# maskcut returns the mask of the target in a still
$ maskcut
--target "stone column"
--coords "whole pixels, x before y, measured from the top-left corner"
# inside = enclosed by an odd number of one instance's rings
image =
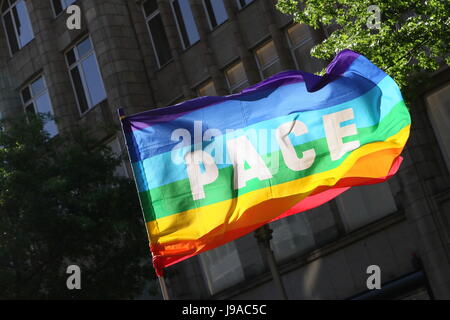
[[[295,69],[295,64],[289,50],[289,48],[286,37],[282,31],[278,28],[275,17],[274,8],[274,0],[260,0],[261,3],[266,22],[267,22],[270,34],[277,52],[283,70],[291,69]]]
[[[98,63],[104,80],[109,106],[114,122],[118,123],[116,108],[123,107],[127,115],[138,112],[150,105],[154,105],[153,97],[149,81],[145,71],[145,66],[130,14],[126,2],[122,0],[111,0],[107,2],[91,0],[84,0],[82,4],[89,32],[96,51]]]
[[[155,74],[159,67],[157,66],[155,54],[151,44],[150,37],[141,5],[142,5],[142,0],[138,0],[135,5],[132,1],[127,1],[128,9],[130,13],[130,18],[133,22],[135,32],[138,43],[144,63],[146,68],[146,72],[151,88],[153,88],[152,92],[153,94],[153,99],[155,106],[163,106],[163,102],[161,99],[160,95],[157,94],[159,85],[156,79]]]
[[[236,1],[223,1],[226,8],[230,23],[232,27],[232,32],[234,37],[235,45],[238,49],[239,55],[244,67],[249,84],[252,85],[257,83],[261,81],[256,62],[252,52],[248,50],[243,38],[241,29],[238,21],[237,14],[237,5]]]
[[[202,0],[190,0],[190,2],[193,14],[198,30],[200,38],[200,42],[203,47],[203,57],[209,73],[214,83],[215,88],[218,95],[224,95],[228,94],[225,77],[217,65],[211,45],[208,37],[209,27]]]
[[[184,98],[188,99],[195,98],[196,96],[195,92],[191,89],[187,79],[185,71],[180,57],[182,50],[181,42],[178,33],[174,16],[173,16],[169,1],[165,0],[157,0],[158,6],[160,11],[161,17],[171,50],[172,57],[176,66],[178,73],[179,79],[183,92]]]
[[[436,161],[429,147],[436,143],[425,113],[419,102],[411,109],[412,125],[411,135],[404,152],[405,160],[398,174],[403,190],[403,206],[408,220],[412,222],[417,231],[417,245],[419,249],[418,255],[421,259],[432,289],[436,299],[450,299],[450,282],[449,231],[442,220],[442,215],[434,197],[439,186],[440,176],[439,170],[436,165]]]
[[[21,114],[23,115],[23,109],[21,105],[21,102],[17,93],[14,89],[12,84],[11,77],[7,62],[10,57],[6,36],[4,28],[0,28],[0,119],[11,118]]]
[[[57,22],[54,16],[50,1],[28,1],[27,6],[35,37],[34,41],[37,49],[36,56],[39,67],[43,69],[43,73],[51,99],[54,114],[58,127],[60,133],[71,129],[79,117],[79,113],[76,101],[63,51],[58,48],[57,36],[54,29]],[[65,26],[65,13],[62,17]],[[59,28],[64,25],[58,25]],[[72,32],[68,30],[64,32]]]

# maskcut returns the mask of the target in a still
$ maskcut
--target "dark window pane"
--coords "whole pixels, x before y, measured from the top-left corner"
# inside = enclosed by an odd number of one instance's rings
[[[61,0],[52,0],[53,5],[55,13],[55,15],[59,15],[63,10],[62,3],[61,5]]]
[[[53,111],[51,103],[48,92],[46,92],[46,93],[42,95],[37,99],[36,100],[36,108],[38,113],[41,113],[47,115],[53,116]],[[58,130],[55,121],[52,119],[46,119],[44,126],[44,130],[49,133],[51,137],[55,136],[58,132]]]
[[[76,47],[77,49],[79,59],[80,58],[87,54],[92,48],[92,45],[89,37],[88,37],[77,45]]]
[[[72,49],[68,51],[66,55],[67,57],[68,64],[71,65],[75,63],[76,61],[75,52],[74,54],[74,49]]]
[[[347,231],[351,231],[377,220],[398,210],[395,201],[388,183],[379,183],[379,184],[360,186],[350,189],[335,199],[338,207],[342,221]]]
[[[2,6],[1,11],[4,12],[9,8],[9,0],[4,0]]]
[[[216,27],[218,23],[217,22],[214,12],[211,2],[211,0],[205,0],[205,4],[208,15],[210,20],[211,26],[212,28]]]
[[[152,13],[158,9],[157,2],[156,0],[148,0],[143,3],[143,6],[145,14],[146,17],[150,16]]]
[[[265,79],[283,70],[280,62],[278,61],[277,61],[263,70],[262,69],[263,78]]]
[[[247,5],[253,1],[254,0],[238,0],[239,3],[241,8],[245,7]]]
[[[22,98],[24,103],[28,102],[31,98],[31,94],[28,86],[22,90],[21,95],[22,93]]]
[[[26,6],[23,0],[19,0],[16,4],[12,9],[13,14],[16,24],[17,32],[19,39],[20,47],[24,46],[33,39],[33,35],[28,15]]]
[[[213,28],[221,24],[227,20],[228,18],[225,7],[223,1],[224,0],[205,0],[205,3],[209,18],[210,18],[211,26]]]
[[[189,45],[189,40],[184,24],[181,13],[180,7],[178,1],[174,1],[173,4],[174,9],[176,17],[179,27],[182,39],[183,42],[185,47],[188,47]]]
[[[89,92],[89,94],[91,101],[93,107],[105,99],[106,95],[103,84],[103,80],[102,80],[95,56],[92,54],[82,62],[82,66],[85,79],[85,83]]]
[[[199,40],[199,36],[198,32],[192,13],[189,2],[188,0],[174,0],[173,5],[175,13],[179,27],[181,35],[185,48],[193,44]]]
[[[163,25],[160,14],[151,19],[148,23],[152,38],[153,42],[154,48],[156,52],[160,66],[164,65],[172,58],[170,48],[165,31]]]
[[[10,45],[11,51],[13,54],[19,50],[19,46],[17,37],[16,36],[12,19],[10,12],[8,12],[4,17],[4,19],[8,41]]]
[[[31,84],[31,90],[33,94],[34,97],[46,89],[45,83],[42,77],[41,77],[35,81]]]
[[[30,104],[25,108],[26,114],[29,120],[33,115],[34,117],[36,114],[34,106],[34,104],[32,103]]]
[[[298,47],[293,51],[296,60],[300,70],[305,71],[310,73],[314,73],[320,71],[323,67],[322,62],[318,59],[310,55],[311,50],[314,46],[314,42],[310,40]]]
[[[71,70],[71,74],[76,93],[78,100],[81,113],[83,113],[88,110],[88,105],[85,94],[80,75],[78,68],[79,67],[76,67]]]

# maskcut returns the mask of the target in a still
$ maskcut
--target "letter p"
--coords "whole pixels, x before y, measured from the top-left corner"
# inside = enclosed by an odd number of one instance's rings
[[[213,159],[211,155],[201,150],[190,152],[185,155],[185,160],[187,167],[187,171],[188,175],[193,199],[198,200],[205,198],[204,186],[213,182],[217,179],[218,175],[218,168]],[[204,169],[203,173],[201,166],[203,164]]]

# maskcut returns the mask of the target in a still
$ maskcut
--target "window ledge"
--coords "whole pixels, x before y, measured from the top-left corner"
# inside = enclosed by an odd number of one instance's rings
[[[84,112],[80,114],[79,119],[85,118],[89,113],[91,113],[92,110],[96,109],[101,105],[107,101],[107,98],[105,98],[105,99],[101,101]]]
[[[185,48],[183,48],[182,53],[183,54],[190,50],[192,48],[200,43],[202,39],[198,39],[198,40],[189,46]]]
[[[258,1],[254,0],[253,1],[249,3],[242,7],[241,8],[240,4],[237,4],[238,11],[237,11],[238,13],[244,10],[256,2]]]
[[[35,37],[33,37],[30,41],[14,53],[12,53],[10,49],[6,49],[9,50],[9,60],[11,60],[15,58],[22,52],[24,52],[24,50],[28,50],[28,49],[31,45],[31,44],[35,42]]]
[[[230,20],[228,19],[230,18],[226,19],[225,21],[211,29],[211,28],[209,29],[208,34],[210,35],[214,33],[219,29],[220,29],[224,26],[227,25]]]
[[[172,58],[165,63],[159,67],[154,71],[159,72],[161,71],[173,62],[174,62],[174,59]]]

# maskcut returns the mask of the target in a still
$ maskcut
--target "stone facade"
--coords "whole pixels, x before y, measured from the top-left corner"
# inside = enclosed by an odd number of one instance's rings
[[[235,0],[224,0],[228,20],[210,31],[203,0],[189,0],[200,40],[184,50],[169,0],[156,0],[170,48],[171,61],[159,68],[140,1],[129,0],[79,0],[75,2],[82,10],[81,30],[68,30],[66,26],[67,13],[55,16],[50,0],[41,1],[26,0],[26,4],[35,38],[12,56],[9,51],[4,26],[0,31],[0,114],[3,118],[23,113],[20,90],[36,76],[41,75],[45,77],[59,131],[69,130],[72,125],[79,123],[100,127],[104,124],[119,124],[116,111],[121,106],[128,115],[150,108],[170,105],[179,101],[196,97],[198,86],[212,79],[217,95],[229,94],[225,70],[237,61],[241,60],[249,85],[262,81],[254,51],[268,40],[272,39],[282,69],[294,69],[295,65],[285,29],[292,24],[291,18],[276,11],[271,0],[255,0],[242,9]],[[382,271],[382,283],[386,284],[418,270],[412,262],[414,254],[421,258],[426,276],[419,287],[428,288],[428,294],[440,299],[450,299],[450,177],[428,117],[425,100],[421,99],[411,106],[413,129],[404,154],[405,160],[397,177],[389,182],[397,207],[396,211],[350,232],[346,231],[339,218],[336,219],[335,234],[315,235],[317,244],[306,251],[279,262],[278,268],[289,299],[342,299],[354,297],[366,290],[367,266],[378,265]],[[235,241],[245,280],[239,282],[215,292],[210,291],[204,265],[198,256],[167,269],[170,294],[176,298],[276,299],[280,297],[256,240],[252,234]],[[106,92],[107,99],[80,116],[65,58],[66,51],[89,33],[91,37]],[[450,71],[446,69],[437,72],[427,91],[450,81]],[[106,142],[118,136],[123,146],[123,138],[119,131],[98,130],[97,135]],[[319,41],[325,34],[319,30],[310,30],[313,41]],[[339,215],[336,202],[332,201],[330,207],[334,217]],[[318,240],[321,236],[329,240]]]

